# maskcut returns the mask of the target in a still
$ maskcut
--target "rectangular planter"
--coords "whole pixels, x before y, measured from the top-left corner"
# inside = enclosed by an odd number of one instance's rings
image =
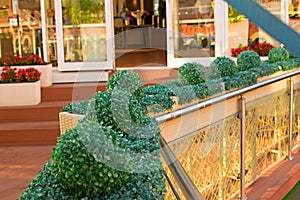
[[[60,112],[59,114],[60,130],[60,134],[64,134],[68,128],[69,129],[70,129],[75,127],[79,120],[85,117],[85,115],[78,114],[74,114],[66,112]]]
[[[47,63],[49,64],[41,65],[31,65],[13,66],[13,65],[10,67],[15,68],[30,68],[32,67],[36,69],[41,72],[41,79],[40,77],[41,83],[41,87],[47,87],[52,85],[53,81],[52,63]]]
[[[36,105],[40,103],[41,101],[41,85],[40,87],[41,82],[39,81],[35,81],[37,82],[16,83],[1,83],[0,86],[0,107],[11,106],[23,106]]]

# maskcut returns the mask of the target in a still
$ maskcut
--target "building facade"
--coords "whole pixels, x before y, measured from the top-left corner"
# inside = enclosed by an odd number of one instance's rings
[[[199,62],[207,66],[216,56],[230,56],[230,50],[239,46],[252,45],[256,43],[265,41],[275,46],[282,45],[260,29],[222,0],[97,0],[93,1],[49,0],[0,0],[0,7],[0,46],[0,57],[10,51],[22,54],[28,54],[37,53],[47,61],[53,63],[53,70],[54,82],[83,82],[107,80],[109,70],[127,67],[136,67],[140,68],[153,67],[169,68],[181,66],[184,62]],[[257,0],[266,9],[296,30],[300,32],[300,7],[299,0]]]

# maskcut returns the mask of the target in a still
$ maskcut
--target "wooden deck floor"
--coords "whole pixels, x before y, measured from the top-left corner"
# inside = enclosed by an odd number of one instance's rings
[[[286,160],[288,159],[282,161],[272,169],[266,173],[266,174],[259,178],[256,182],[246,189],[246,196],[248,200],[261,200],[265,199],[272,200],[280,200],[297,184],[300,179],[300,147],[294,151],[294,160]],[[295,195],[300,197],[300,191]]]

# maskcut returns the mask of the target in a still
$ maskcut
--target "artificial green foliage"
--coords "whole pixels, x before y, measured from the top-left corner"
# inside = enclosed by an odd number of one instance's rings
[[[110,78],[106,84],[106,89],[109,90],[113,90],[117,89],[119,90],[126,91],[134,96],[139,99],[143,97],[144,93],[144,86],[143,82],[137,73],[136,73],[132,71],[125,70],[121,70],[114,73]]]
[[[249,72],[253,72],[257,75],[258,79],[260,77],[271,75],[281,70],[280,66],[278,64],[272,63],[267,62],[269,61],[265,61],[260,63],[262,64],[258,67],[249,69]]]
[[[157,113],[172,109],[172,108],[175,103],[175,101],[169,96],[162,92],[161,92],[154,95],[145,95],[141,101],[142,106],[147,107],[149,112]]]
[[[103,196],[109,194],[113,189],[121,187],[128,178],[128,172],[119,170],[109,161],[117,159],[121,159],[122,162],[118,165],[127,166],[126,159],[120,155],[126,149],[118,149],[118,151],[112,151],[115,147],[110,138],[115,132],[109,128],[101,127],[96,121],[82,120],[76,127],[76,129],[70,129],[59,139],[51,157],[51,173],[56,176],[57,181],[63,189],[77,198],[91,197],[97,194]],[[128,171],[130,171],[130,166],[128,166]]]
[[[105,197],[104,199],[107,200],[126,199],[146,200],[144,199],[163,200],[164,198],[164,194],[166,193],[165,184],[165,179],[163,176],[164,172],[162,168],[158,170],[160,171],[154,172],[136,173],[132,173],[129,177],[127,182],[119,189],[114,191],[110,195]]]
[[[175,102],[171,96],[175,96],[175,94],[172,90],[172,88],[177,87],[179,83],[175,82],[176,81],[172,81],[168,83],[159,84],[151,86],[146,87],[145,90],[145,96],[142,98],[141,103],[144,107],[147,107],[149,112],[157,113],[172,109],[172,107],[175,103]]]
[[[68,103],[67,105],[62,108],[61,112],[66,112],[80,114],[85,115],[86,113],[86,109],[89,103],[89,100],[84,101],[80,102],[76,102]]]
[[[61,187],[56,179],[55,175],[51,174],[51,162],[47,162],[44,166],[42,170],[38,173],[36,177],[31,180],[29,184],[27,189],[22,192],[22,196],[18,199],[21,200],[32,200],[45,199],[62,200],[72,200],[76,199],[76,198],[63,189]]]
[[[181,105],[192,102],[192,101],[197,99],[195,92],[193,89],[192,85],[189,85],[180,87],[174,88],[172,88],[173,92],[174,92],[176,97],[178,97],[179,101],[178,102],[179,105]]]
[[[257,77],[256,73],[249,71],[241,71],[243,72],[238,72],[233,75],[234,76],[228,77],[224,77],[222,78],[224,82],[225,86],[225,90],[229,90],[239,88],[246,87],[257,83]]]
[[[36,199],[70,200],[83,199],[89,200],[104,199],[154,199],[163,200],[166,192],[166,181],[164,175],[164,170],[160,156],[160,129],[158,123],[154,118],[146,117],[141,120],[141,125],[130,134],[125,134],[121,131],[115,131],[108,127],[103,127],[95,120],[86,117],[78,122],[74,129],[70,129],[59,138],[57,146],[53,150],[53,154],[50,162],[45,165],[43,170],[31,181],[27,190],[25,190],[20,198],[21,200]]]
[[[246,51],[241,52],[237,58],[238,71],[243,71],[260,66],[260,61],[261,63],[260,57],[257,53],[253,51],[248,50]]]
[[[202,83],[195,85],[192,86],[195,93],[198,99],[204,99],[216,94],[218,94],[224,92],[224,88],[223,83],[221,80],[222,79],[214,79],[216,80],[211,80],[204,83]]]
[[[206,80],[207,72],[205,68],[202,64],[194,62],[192,63],[185,63],[183,66],[179,67],[178,74],[178,79],[181,84],[186,85],[193,85],[201,83],[205,81]]]
[[[174,94],[171,89],[172,87],[170,85],[164,84],[157,84],[155,85],[150,86],[146,87],[145,86],[144,92],[145,90],[145,95],[151,95],[162,94],[168,96],[174,96]],[[173,86],[176,87],[178,86]]]
[[[115,90],[109,90],[104,92],[98,92],[94,95],[90,101],[88,108],[87,114],[88,116],[92,114],[97,117],[98,122],[106,126],[111,126],[114,130],[120,129],[123,131],[128,132],[134,127],[139,125],[143,115],[147,112],[146,108],[142,106],[136,98],[125,91]]]
[[[178,79],[177,80],[173,80],[169,82],[162,83],[161,85],[166,87],[170,89],[173,88],[184,86]],[[173,95],[172,93],[171,95]]]
[[[281,47],[276,47],[271,50],[270,51],[268,55],[268,58],[269,62],[273,63],[281,61],[287,61],[289,59],[290,53],[285,49]]]
[[[217,58],[213,60],[213,61],[210,65],[210,74],[217,76],[221,76],[222,77],[227,76],[231,76],[237,71],[237,67],[234,61],[230,59],[227,57],[217,57]]]
[[[289,59],[286,61],[280,61],[275,63],[280,66],[283,71],[291,70],[295,68],[298,68],[300,63],[299,63],[298,59],[292,58],[293,59]]]

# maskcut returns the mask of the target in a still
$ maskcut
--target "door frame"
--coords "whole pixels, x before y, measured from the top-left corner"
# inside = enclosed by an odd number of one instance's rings
[[[57,45],[57,49],[58,71],[79,71],[102,70],[107,70],[114,69],[114,50],[113,27],[114,27],[113,20],[113,0],[105,0],[105,16],[106,38],[106,54],[107,58],[106,61],[92,62],[65,62],[64,53],[64,42],[63,33],[62,10],[62,5],[61,0],[55,0],[55,11],[56,23]]]

